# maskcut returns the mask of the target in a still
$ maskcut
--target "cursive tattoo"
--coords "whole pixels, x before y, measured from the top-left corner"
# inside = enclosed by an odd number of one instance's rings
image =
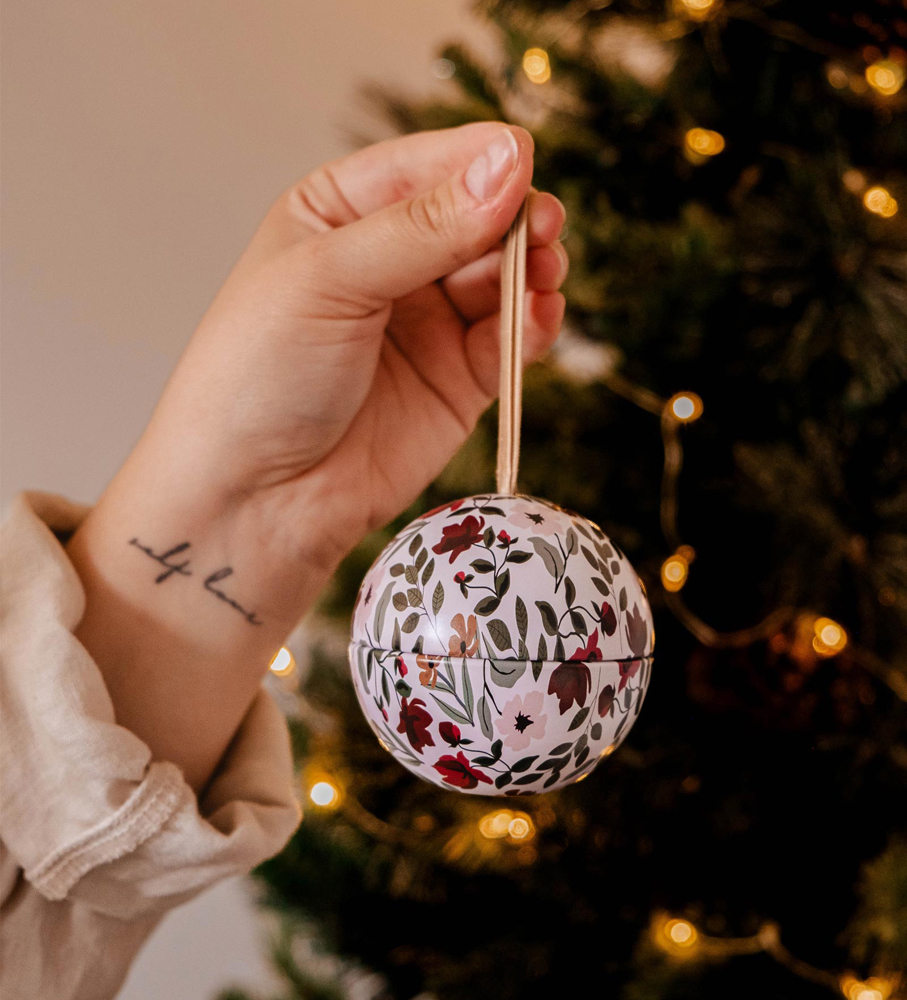
[[[189,548],[191,543],[185,542],[179,544],[161,554],[156,554],[151,548],[140,543],[137,538],[132,538],[129,544],[134,545],[167,569],[156,577],[155,583],[160,584],[175,573],[186,576],[192,575],[191,571],[186,568],[189,564],[189,560],[176,564],[170,564],[167,559]]]
[[[187,568],[191,562],[187,559],[178,563],[168,562],[172,557],[186,551],[191,545],[189,541],[181,543],[162,553],[157,553],[134,537],[129,542],[165,568],[155,579],[155,584],[160,584],[174,574],[192,576],[193,572]],[[257,617],[256,613],[247,611],[235,600],[213,585],[234,574],[232,567],[225,566],[207,576],[204,582],[205,589],[238,611],[251,625],[260,625],[264,622]]]
[[[232,575],[234,571],[231,567],[227,566],[209,575],[204,582],[205,588],[222,600],[232,606],[244,616],[250,624],[257,625],[264,624],[261,620],[257,618],[255,612],[248,612],[237,602],[228,596],[222,591],[211,585]]]

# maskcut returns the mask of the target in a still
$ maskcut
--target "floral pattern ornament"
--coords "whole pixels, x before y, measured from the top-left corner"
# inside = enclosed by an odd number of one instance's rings
[[[454,501],[412,522],[393,539],[366,574],[353,615],[350,658],[357,695],[369,722],[384,747],[412,772],[442,787],[480,795],[525,795],[551,790],[585,776],[624,739],[638,715],[650,678],[654,637],[645,590],[623,553],[596,525],[551,503],[529,497],[487,494]]]

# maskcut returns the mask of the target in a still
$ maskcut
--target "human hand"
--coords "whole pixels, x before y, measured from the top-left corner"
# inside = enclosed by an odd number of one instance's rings
[[[558,240],[565,212],[553,195],[531,192],[532,138],[523,129],[487,122],[381,142],[317,169],[278,199],[190,341],[141,439],[67,547],[88,595],[78,635],[100,665],[121,723],[141,735],[158,755],[180,763],[196,788],[207,779],[253,696],[270,656],[294,626],[344,554],[369,530],[382,525],[407,506],[449,460],[498,391],[500,243],[528,193],[530,197],[524,361],[539,357],[557,336],[565,305],[558,288],[567,271],[567,255]],[[215,700],[210,686],[213,672],[219,678]]]

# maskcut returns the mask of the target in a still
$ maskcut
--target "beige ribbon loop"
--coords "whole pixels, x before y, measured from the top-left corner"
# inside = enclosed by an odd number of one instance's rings
[[[522,350],[526,280],[528,198],[523,204],[505,239],[501,272],[501,294],[499,420],[496,478],[497,492],[504,494],[516,493],[520,443],[522,381]]]

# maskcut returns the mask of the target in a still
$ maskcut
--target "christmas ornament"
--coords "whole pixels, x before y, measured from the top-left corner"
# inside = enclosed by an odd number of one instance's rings
[[[524,299],[527,210],[525,203],[506,240],[502,268],[502,360],[497,492],[456,500],[413,521],[392,540],[367,572],[354,609],[349,653],[355,687],[362,709],[382,745],[406,768],[440,786],[480,795],[519,795],[551,790],[583,778],[624,739],[639,712],[649,681],[654,640],[651,614],[642,583],[619,548],[595,524],[548,501],[516,493],[520,417],[522,308]]]

